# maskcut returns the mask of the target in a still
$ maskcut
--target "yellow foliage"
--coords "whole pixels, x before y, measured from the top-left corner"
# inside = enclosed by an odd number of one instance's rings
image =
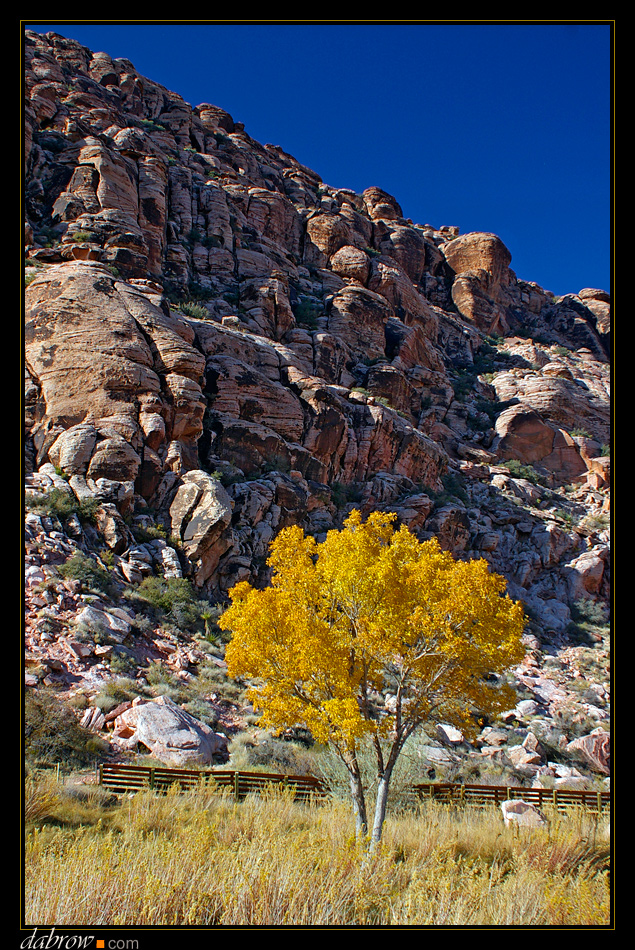
[[[457,561],[434,540],[419,542],[405,526],[394,531],[395,514],[375,512],[364,523],[360,513],[354,510],[340,531],[331,531],[320,545],[296,527],[284,529],[271,546],[272,583],[266,590],[256,590],[244,581],[231,590],[232,603],[218,624],[234,634],[226,652],[229,675],[255,679],[249,698],[262,713],[264,723],[274,728],[304,724],[320,742],[330,741],[341,750],[354,749],[356,740],[368,734],[402,743],[420,724],[431,718],[469,727],[475,713],[490,713],[513,704],[512,696],[490,674],[500,674],[519,663],[524,653],[520,638],[524,624],[523,607],[504,594],[505,581],[482,560]]]

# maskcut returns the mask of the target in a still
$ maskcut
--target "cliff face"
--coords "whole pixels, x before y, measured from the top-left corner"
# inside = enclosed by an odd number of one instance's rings
[[[129,61],[90,51],[58,35],[26,33],[25,49],[26,448],[29,489],[57,488],[98,504],[98,528],[121,577],[142,577],[135,528],[159,523],[179,544],[181,569],[205,595],[221,600],[237,579],[266,580],[267,544],[281,527],[295,523],[320,538],[353,508],[392,510],[422,538],[434,534],[456,555],[485,557],[529,607],[536,641],[563,634],[578,601],[608,599],[608,547],[610,299],[604,291],[586,288],[557,299],[537,285],[518,280],[510,267],[511,253],[496,235],[412,223],[394,198],[375,186],[360,194],[330,186],[280,148],[258,143],[225,111],[206,102],[195,107],[137,72]],[[165,570],[165,558],[155,557],[154,570]]]

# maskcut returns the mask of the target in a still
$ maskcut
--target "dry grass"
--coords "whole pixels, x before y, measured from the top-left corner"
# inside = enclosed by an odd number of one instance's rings
[[[286,792],[250,798],[239,804],[220,792],[201,790],[185,795],[140,793],[79,826],[30,825],[26,842],[26,921],[29,926],[236,925],[266,926],[353,925],[608,925],[609,917],[608,844],[594,819],[584,815],[554,816],[546,829],[506,829],[497,810],[454,810],[430,801],[418,811],[388,821],[380,854],[369,860],[354,837],[348,803],[310,806],[296,805]]]

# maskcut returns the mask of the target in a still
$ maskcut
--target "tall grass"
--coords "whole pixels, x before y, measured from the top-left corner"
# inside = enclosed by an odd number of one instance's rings
[[[538,829],[505,828],[497,810],[457,810],[429,801],[418,810],[388,820],[380,852],[369,859],[353,834],[349,804],[339,801],[315,806],[295,804],[287,791],[235,802],[225,793],[204,788],[188,794],[142,792],[97,815],[93,808],[86,823],[71,825],[67,811],[64,824],[30,824],[26,840],[25,919],[28,926],[237,925],[265,926],[356,925],[605,925],[609,923],[608,843],[596,821],[587,815],[553,816],[547,827]]]

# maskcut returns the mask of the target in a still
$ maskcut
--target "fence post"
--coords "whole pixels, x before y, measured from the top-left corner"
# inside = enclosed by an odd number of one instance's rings
[[[154,790],[155,784],[154,782],[155,778],[155,772],[154,767],[150,767],[150,780],[149,787]]]
[[[235,800],[238,801],[239,799],[239,772],[235,770],[234,775],[234,792]]]

